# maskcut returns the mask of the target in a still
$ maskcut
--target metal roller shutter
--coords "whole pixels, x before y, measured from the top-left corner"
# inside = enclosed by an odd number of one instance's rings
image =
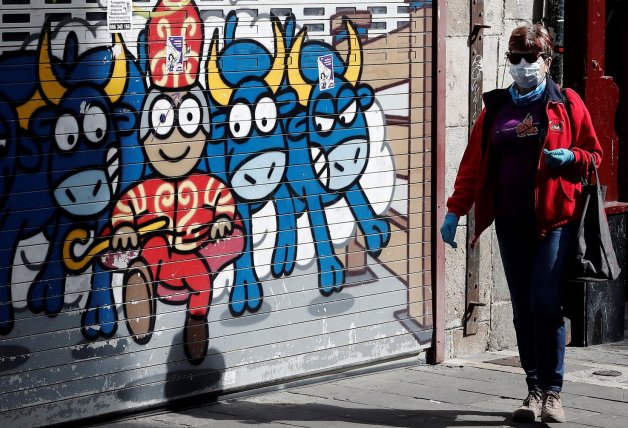
[[[293,1],[254,2],[145,0],[132,2],[132,29],[119,32],[108,17],[107,0],[0,0],[0,353],[0,425],[29,427],[148,407],[201,394],[227,392],[419,352],[432,344],[432,215],[432,3],[377,0],[356,3]],[[110,3],[123,8],[124,0]]]

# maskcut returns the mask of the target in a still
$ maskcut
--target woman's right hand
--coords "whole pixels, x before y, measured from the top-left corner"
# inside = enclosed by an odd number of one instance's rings
[[[547,166],[551,168],[556,168],[564,166],[569,165],[575,161],[575,156],[571,150],[565,149],[561,148],[561,149],[550,150],[544,149],[545,161]]]
[[[459,216],[453,213],[448,212],[445,217],[444,221],[440,229],[442,240],[453,248],[457,248],[457,244],[455,241],[455,236],[459,220]]]

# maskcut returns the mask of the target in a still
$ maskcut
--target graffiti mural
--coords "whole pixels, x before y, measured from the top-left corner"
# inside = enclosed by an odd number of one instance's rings
[[[288,152],[292,149],[287,145],[284,121],[296,108],[296,95],[291,89],[282,86],[285,74],[286,53],[283,29],[277,18],[272,17],[274,44],[274,56],[258,42],[251,40],[236,40],[235,35],[238,19],[233,11],[226,17],[224,49],[217,54],[218,30],[214,32],[209,57],[207,62],[208,90],[213,102],[225,109],[224,136],[222,154],[216,154],[214,149],[207,157],[210,170],[223,171],[226,179],[239,201],[238,210],[244,220],[246,239],[244,251],[235,263],[235,276],[230,298],[230,311],[237,316],[247,310],[254,312],[260,309],[263,293],[261,285],[254,268],[252,243],[253,239],[252,215],[273,199],[276,209],[277,237],[274,247],[271,269],[273,276],[289,275],[294,268],[296,253],[296,224],[293,201],[285,183]],[[253,69],[242,68],[242,61],[256,61],[257,68]]]
[[[29,97],[17,108],[26,115],[19,118],[26,123],[21,146],[31,139],[36,148],[25,153],[17,152],[16,159],[36,158],[38,167],[31,166],[32,172],[16,174],[6,201],[2,207],[2,242],[10,244],[2,250],[2,304],[0,308],[0,317],[3,333],[10,332],[14,323],[10,301],[11,267],[19,241],[42,232],[50,244],[46,257],[40,264],[37,275],[29,286],[28,305],[32,311],[55,315],[61,310],[64,296],[64,279],[67,272],[63,266],[62,243],[73,224],[78,223],[90,230],[97,229],[99,219],[106,213],[118,188],[121,144],[120,136],[135,126],[135,108],[120,101],[127,85],[128,70],[123,41],[116,35],[113,47],[96,49],[76,58],[76,36],[67,38],[63,63],[72,65],[68,69],[50,59],[50,29],[48,24],[43,30],[36,55],[19,56],[21,67],[15,68],[16,72],[22,72],[24,67],[29,67],[39,80],[36,87],[30,88]],[[29,265],[28,251],[23,251],[19,256]],[[89,77],[90,83],[71,84]],[[94,68],[93,61],[101,61],[102,66]]]
[[[53,14],[24,37],[22,46],[0,46],[0,380],[8,385],[0,395],[0,418],[28,425],[37,406],[50,402],[48,423],[100,414],[98,404],[85,404],[84,411],[63,412],[63,400],[107,397],[106,412],[161,402],[190,395],[235,388],[421,350],[431,339],[429,208],[429,129],[423,112],[431,96],[426,64],[408,59],[431,52],[418,35],[431,33],[431,3],[392,2],[378,9],[337,11],[335,3],[325,2],[317,12],[301,6],[247,10],[230,3],[221,11],[191,0],[154,0],[134,6],[132,30],[109,34],[105,15],[59,16]],[[311,21],[323,11],[327,20],[318,24]]]
[[[362,49],[355,25],[343,18],[349,42],[348,59],[345,63],[331,46],[321,42],[304,42],[306,31],[302,30],[295,38],[290,52],[289,83],[299,91],[299,103],[305,108],[291,120],[289,136],[291,144],[288,178],[292,192],[302,206],[301,211],[307,212],[311,224],[319,271],[319,289],[324,296],[336,291],[340,291],[344,282],[344,267],[334,253],[328,226],[323,209],[344,197],[367,242],[367,248],[377,255],[390,239],[390,229],[387,221],[374,212],[359,182],[368,162],[370,137],[364,113],[374,103],[374,92],[369,86],[359,81],[362,68]],[[328,73],[320,75],[318,63],[325,59],[329,60]]]

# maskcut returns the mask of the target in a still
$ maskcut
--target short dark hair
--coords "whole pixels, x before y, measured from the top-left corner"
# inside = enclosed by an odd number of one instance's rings
[[[554,46],[550,32],[541,24],[536,24],[532,25],[526,25],[515,28],[512,32],[509,40],[508,47],[509,51],[513,52],[536,52],[541,53],[544,57],[548,57],[552,56]]]

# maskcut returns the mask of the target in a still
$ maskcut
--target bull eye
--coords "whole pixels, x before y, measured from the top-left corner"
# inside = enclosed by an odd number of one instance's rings
[[[198,131],[201,121],[201,110],[199,102],[194,98],[189,97],[183,100],[180,105],[178,111],[179,125],[183,134],[188,136],[192,136]]]
[[[355,119],[357,111],[357,102],[353,101],[340,113],[339,118],[339,122],[343,125],[348,125],[352,123]]]
[[[332,128],[334,124],[334,119],[332,118],[320,116],[314,116],[314,121],[317,132],[321,133],[325,133],[329,132]]]
[[[64,114],[58,118],[55,127],[55,134],[54,136],[57,147],[63,151],[69,151],[75,148],[78,142],[79,127],[78,122],[74,116],[68,114]]]
[[[277,110],[275,102],[271,99],[267,97],[263,97],[257,104],[255,108],[255,119],[257,128],[259,129],[261,133],[267,134],[271,133],[274,129],[276,125],[277,121]]]
[[[86,110],[83,120],[83,129],[87,140],[93,143],[97,143],[101,142],[105,135],[107,128],[107,117],[101,108],[97,106],[91,106]]]
[[[234,138],[239,139],[248,137],[250,133],[252,124],[252,115],[251,110],[248,105],[241,103],[237,103],[232,108],[229,115],[229,124],[231,133]]]
[[[166,97],[159,97],[154,101],[150,107],[150,117],[151,121],[150,125],[157,135],[162,136],[168,135],[171,131],[174,124],[174,111],[172,102]]]

